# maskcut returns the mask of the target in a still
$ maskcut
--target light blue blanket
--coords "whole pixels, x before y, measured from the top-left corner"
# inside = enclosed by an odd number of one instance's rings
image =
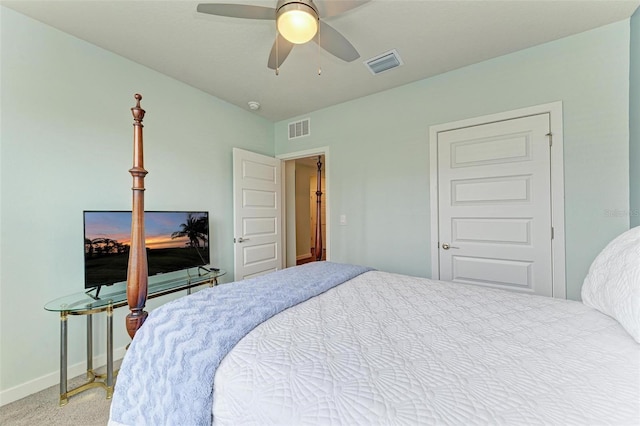
[[[210,425],[213,400],[213,379],[218,365],[237,342],[258,325],[278,313],[334,287],[369,270],[364,267],[326,262],[315,262],[246,280],[214,287],[170,302],[152,311],[143,326],[138,330],[119,371],[111,408],[111,424],[138,425]]]

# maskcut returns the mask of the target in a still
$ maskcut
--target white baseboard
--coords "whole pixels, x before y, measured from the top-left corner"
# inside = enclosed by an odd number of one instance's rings
[[[59,385],[60,380],[60,371],[57,370],[48,374],[13,387],[0,392],[0,407],[45,389],[51,386]],[[86,362],[81,362],[67,367],[67,378],[70,379],[86,373]],[[106,353],[93,357],[93,365],[95,369],[106,365]],[[115,348],[113,354],[114,362],[123,358],[126,351],[125,347]]]

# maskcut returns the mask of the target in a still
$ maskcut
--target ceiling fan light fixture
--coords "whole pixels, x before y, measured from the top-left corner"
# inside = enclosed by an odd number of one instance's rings
[[[294,44],[303,44],[313,39],[318,29],[318,13],[311,1],[303,0],[284,2],[277,10],[277,14],[276,23],[278,31],[285,39]]]

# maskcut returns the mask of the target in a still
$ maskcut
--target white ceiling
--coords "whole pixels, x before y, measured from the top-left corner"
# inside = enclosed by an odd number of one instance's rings
[[[278,76],[266,66],[275,35],[275,23],[271,21],[228,18],[196,13],[197,2],[180,0],[168,1],[58,1],[1,1],[6,6],[54,27],[195,87],[247,110],[249,101],[257,101],[262,105],[255,113],[273,121],[282,120],[439,74],[471,64],[584,31],[630,17],[639,5],[640,0],[552,0],[540,1],[512,0],[374,0],[344,14],[325,20],[350,40],[362,57],[349,64],[333,57],[312,43],[296,46],[282,66]],[[375,76],[363,65],[363,61],[395,48],[404,62],[403,66]],[[250,4],[274,7],[277,0],[203,0],[207,2]],[[323,73],[318,75],[318,65]]]

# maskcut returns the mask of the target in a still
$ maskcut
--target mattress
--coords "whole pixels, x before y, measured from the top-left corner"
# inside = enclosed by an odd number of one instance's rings
[[[376,271],[371,271],[278,314],[257,327],[241,340],[219,365],[214,379],[213,422],[217,425],[273,425],[478,424],[640,424],[640,347],[615,320],[581,303],[443,282]]]

